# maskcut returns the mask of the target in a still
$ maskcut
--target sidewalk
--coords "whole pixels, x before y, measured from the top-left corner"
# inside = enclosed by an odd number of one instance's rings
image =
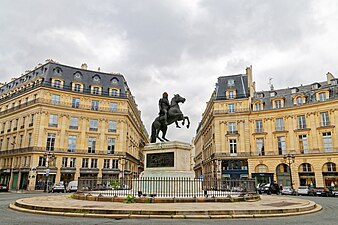
[[[77,200],[71,198],[67,195],[60,195],[58,196],[44,196],[21,199],[10,205],[10,208],[24,212],[66,216],[95,217],[120,218],[193,218],[205,219],[224,218],[248,218],[286,216],[299,215],[316,212],[322,207],[311,201],[297,198],[293,198],[281,196],[261,196],[261,200],[256,202],[204,203],[133,203],[105,202]]]

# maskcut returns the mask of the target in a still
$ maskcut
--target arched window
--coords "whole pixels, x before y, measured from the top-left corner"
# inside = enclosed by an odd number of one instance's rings
[[[336,166],[336,164],[331,162],[326,163],[324,166],[326,167],[322,168],[325,170],[326,168],[326,172],[336,172],[337,171]]]
[[[255,171],[257,173],[264,173],[268,172],[268,167],[264,164],[260,164],[256,166]]]
[[[307,163],[304,163],[300,165],[299,172],[312,172],[312,169],[311,164]]]

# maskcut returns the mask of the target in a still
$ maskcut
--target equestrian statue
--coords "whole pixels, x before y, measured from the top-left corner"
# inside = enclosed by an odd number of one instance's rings
[[[168,126],[174,123],[175,123],[177,128],[181,128],[178,123],[178,121],[182,121],[182,126],[186,125],[185,124],[185,120],[187,120],[187,124],[186,126],[188,129],[190,125],[190,121],[188,116],[183,115],[183,114],[180,109],[179,104],[179,103],[183,103],[185,102],[185,98],[181,97],[179,94],[175,94],[171,101],[169,105],[168,94],[164,92],[161,99],[159,101],[159,111],[160,109],[159,115],[154,121],[152,124],[151,133],[151,143],[156,143],[156,139],[158,139],[162,142],[166,141],[170,141],[169,140],[165,138]],[[159,132],[162,131],[162,138],[159,137]]]

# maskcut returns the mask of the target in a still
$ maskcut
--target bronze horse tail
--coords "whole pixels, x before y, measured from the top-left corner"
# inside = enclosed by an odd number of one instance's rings
[[[150,142],[152,143],[156,143],[156,133],[155,120],[152,124],[151,131],[151,138]]]

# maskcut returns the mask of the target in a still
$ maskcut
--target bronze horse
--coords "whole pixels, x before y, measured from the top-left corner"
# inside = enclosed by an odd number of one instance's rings
[[[169,110],[168,111],[167,125],[165,124],[165,120],[164,115],[160,115],[156,118],[152,124],[151,143],[156,143],[156,138],[158,138],[161,142],[168,141],[165,137],[167,130],[168,125],[175,123],[177,128],[181,128],[178,123],[178,121],[182,121],[182,125],[184,126],[185,122],[186,119],[188,123],[186,127],[189,128],[190,124],[190,121],[188,116],[184,116],[180,109],[179,104],[179,103],[183,103],[185,102],[185,98],[181,97],[179,94],[175,94],[171,101]],[[159,132],[162,131],[162,138],[159,137]]]

